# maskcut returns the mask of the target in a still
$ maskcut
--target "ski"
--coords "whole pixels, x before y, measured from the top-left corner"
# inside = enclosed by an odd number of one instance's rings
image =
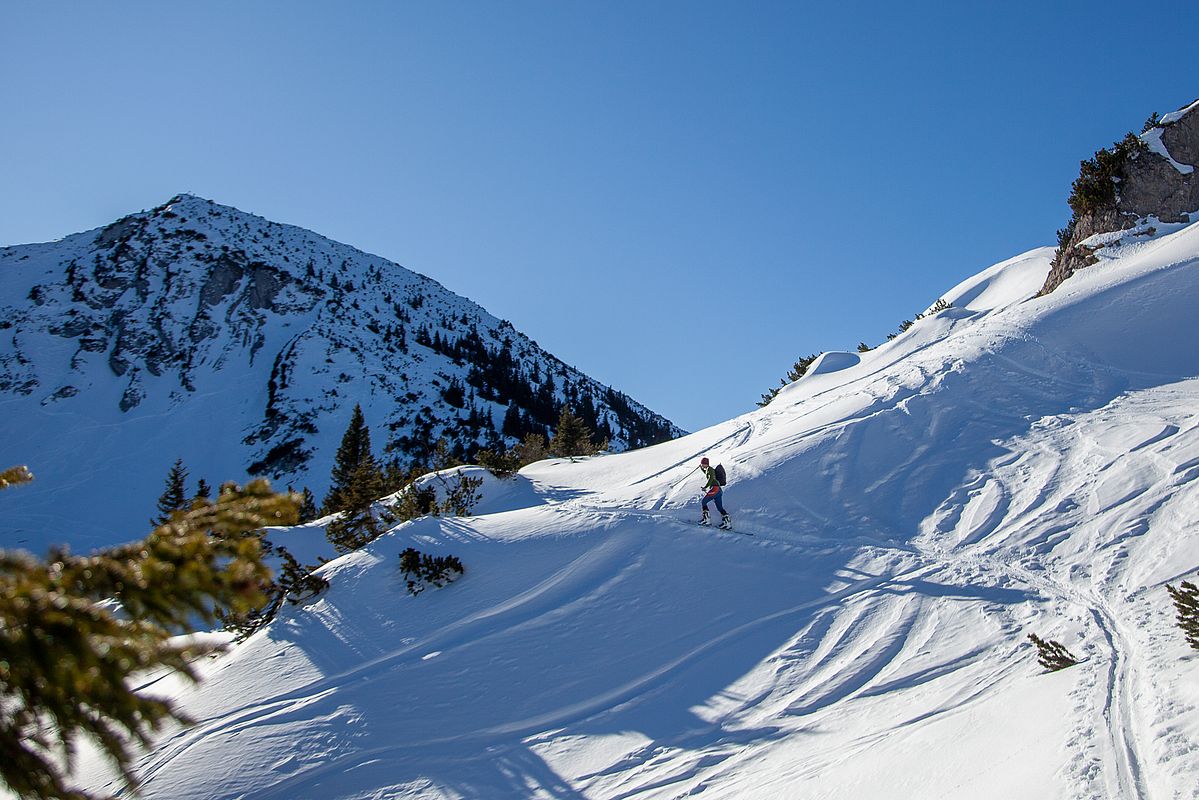
[[[716,531],[721,531],[735,533],[748,536],[753,536],[752,533],[745,531],[738,531],[731,527],[715,526],[708,523],[701,522],[697,522],[696,525],[702,528],[707,528]]]

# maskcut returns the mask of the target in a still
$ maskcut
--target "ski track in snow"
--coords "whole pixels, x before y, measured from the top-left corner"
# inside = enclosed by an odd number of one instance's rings
[[[1062,441],[1060,449],[1041,446],[1032,453],[1055,461],[1051,469],[1040,468],[1036,474],[1055,476],[1040,487],[1025,487],[1024,493],[999,485],[1008,474],[1022,471],[1017,458],[986,474],[986,478],[954,496],[959,504],[951,527],[967,531],[959,543],[963,561],[988,564],[997,574],[1007,574],[1074,608],[1076,614],[1087,617],[1098,635],[1099,652],[1093,655],[1097,691],[1102,700],[1094,717],[1078,726],[1075,744],[1081,747],[1075,779],[1089,788],[1077,797],[1146,798],[1152,796],[1145,774],[1151,759],[1143,753],[1143,743],[1154,738],[1144,727],[1135,688],[1143,682],[1140,674],[1153,669],[1137,655],[1144,649],[1128,626],[1129,609],[1117,609],[1108,598],[1127,596],[1129,587],[1120,565],[1128,560],[1127,541],[1148,534],[1150,520],[1183,499],[1195,477],[1192,458],[1175,463],[1166,455],[1180,444],[1175,439],[1194,436],[1199,430],[1194,419],[1156,423],[1157,430],[1119,453],[1134,455],[1161,476],[1147,485],[1112,486],[1105,473],[1112,461],[1095,471],[1093,465],[1102,459],[1101,435],[1120,435],[1117,427],[1093,435],[1086,431],[1071,431],[1068,436],[1086,443],[1073,451]],[[1089,543],[1098,555],[1092,576],[1072,566],[1065,574],[1054,575],[1051,555],[1056,545],[1065,543],[1062,531],[1085,526],[1094,531]],[[1037,513],[1046,505],[1065,510],[1066,521],[1056,516],[1049,536],[1030,535],[1018,546],[987,547],[986,537],[1038,526]],[[1023,548],[1037,554],[1041,569],[1033,573],[1010,559]],[[987,513],[970,517],[968,503],[982,505]],[[995,493],[1008,497],[1008,503],[992,504]],[[1071,494],[1069,505],[1056,493]],[[1125,469],[1120,477],[1126,481],[1131,470]],[[951,555],[941,551],[940,557],[951,561]],[[1087,520],[1087,511],[1101,515]],[[1165,575],[1161,583],[1178,577]],[[1119,531],[1113,539],[1106,532]]]
[[[933,316],[842,370],[812,375],[787,388],[766,408],[673,442],[620,456],[542,463],[524,470],[510,506],[478,518],[418,520],[323,568],[333,587],[205,667],[207,681],[194,689],[167,677],[154,683],[201,721],[193,728],[167,733],[140,764],[147,798],[519,798],[661,800],[684,797],[975,798],[1045,797],[1077,800],[1199,798],[1198,663],[1179,640],[1163,587],[1199,570],[1199,360],[1183,342],[1130,334],[1127,309],[1150,309],[1136,324],[1173,331],[1160,303],[1199,303],[1199,281],[1177,265],[1195,262],[1197,226],[1064,283],[1060,296],[1022,304],[1040,283],[1029,264],[1047,253],[1008,262],[1031,288],[1018,290],[995,268],[953,290],[974,305]],[[462,556],[468,571],[454,586],[410,599],[399,590],[394,559],[408,545]],[[739,533],[698,528],[696,460],[703,454],[729,467],[728,502]],[[1081,661],[1059,673],[1039,674],[1028,632],[1063,642]],[[1131,339],[1154,356],[1148,370],[1120,348]],[[114,787],[101,769],[88,763],[96,785]]]

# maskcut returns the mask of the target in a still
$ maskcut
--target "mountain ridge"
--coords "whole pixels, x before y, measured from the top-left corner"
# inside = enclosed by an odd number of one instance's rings
[[[202,407],[188,425],[171,422],[182,436],[175,449],[157,455],[154,469],[128,466],[147,502],[157,495],[168,464],[177,456],[210,484],[255,473],[323,493],[335,445],[356,402],[362,405],[388,460],[428,463],[436,440],[443,438],[461,458],[482,447],[500,448],[531,432],[548,433],[562,406],[570,406],[617,450],[676,436],[681,430],[623,394],[584,375],[547,352],[503,320],[418,272],[295,226],[284,225],[191,195],[178,195],[163,205],[51,243],[0,248],[0,395],[12,410],[4,456],[19,464],[46,451],[31,439],[29,418],[41,419],[52,450],[68,450],[64,440],[79,433],[87,446],[120,450],[114,425],[147,418],[173,419]],[[40,518],[53,518],[50,483],[73,482],[64,452],[34,470],[44,477],[27,495],[45,499]],[[237,457],[231,458],[194,428],[200,424]]]

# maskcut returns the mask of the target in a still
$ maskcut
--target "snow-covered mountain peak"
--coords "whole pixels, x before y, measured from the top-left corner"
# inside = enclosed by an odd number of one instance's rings
[[[14,541],[36,549],[70,531],[76,544],[112,542],[137,536],[172,461],[181,456],[195,478],[216,482],[258,473],[324,494],[335,448],[356,403],[362,406],[380,449],[401,462],[426,460],[440,437],[465,456],[481,446],[503,447],[529,432],[548,432],[563,405],[569,405],[618,450],[679,435],[679,429],[626,396],[578,372],[484,309],[414,271],[297,227],[284,225],[185,193],[157,207],[53,243],[0,248],[0,399],[8,405],[1,456],[14,463],[28,462],[39,478],[7,521]],[[120,475],[120,503],[110,502],[112,474]]]

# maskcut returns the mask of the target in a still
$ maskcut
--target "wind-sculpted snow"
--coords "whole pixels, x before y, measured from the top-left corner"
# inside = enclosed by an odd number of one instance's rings
[[[531,465],[513,483],[489,482],[484,516],[416,520],[321,568],[332,588],[205,666],[206,682],[194,689],[164,678],[152,688],[178,698],[198,724],[166,734],[141,763],[148,798],[847,798],[1194,798],[1199,781],[1198,662],[1187,651],[1162,586],[1199,573],[1199,355],[1186,336],[1199,296],[1199,226],[1192,226],[1076,275],[1050,296],[1029,300],[1048,270],[1048,252],[1035,251],[954,290],[961,305],[932,315],[846,368],[802,378],[765,408],[675,441],[625,454]],[[447,588],[408,597],[398,573],[398,553],[407,547],[461,557],[467,573]],[[737,533],[696,527],[699,456],[725,464]],[[1029,632],[1063,642],[1083,663],[1060,673],[1041,674],[1026,638]]]

